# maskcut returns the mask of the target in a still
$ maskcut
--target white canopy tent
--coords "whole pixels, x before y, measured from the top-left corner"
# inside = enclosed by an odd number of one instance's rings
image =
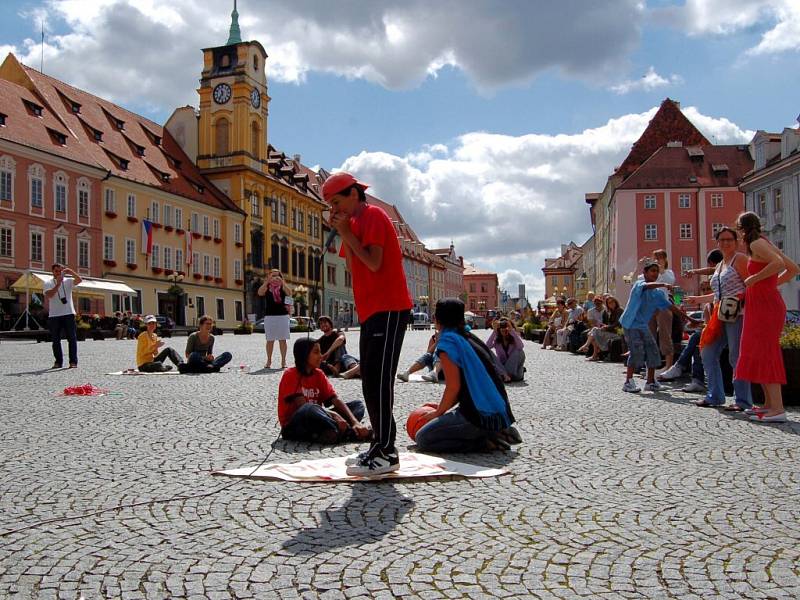
[[[20,317],[14,327],[18,324],[25,315],[25,331],[29,330],[29,312],[30,296],[31,292],[42,293],[46,284],[53,280],[53,274],[41,271],[27,270],[17,281],[12,284],[11,289],[19,293],[26,292],[26,305],[24,313]],[[109,293],[136,296],[137,292],[122,281],[118,281],[98,278],[84,277],[79,285],[74,288],[77,295],[105,297]]]

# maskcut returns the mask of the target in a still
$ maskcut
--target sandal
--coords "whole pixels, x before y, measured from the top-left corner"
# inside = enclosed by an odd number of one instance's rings
[[[736,404],[731,404],[733,405],[728,405],[724,407],[724,410],[730,412],[744,412],[744,408]]]
[[[705,400],[700,400],[702,401],[694,402],[695,406],[703,408],[723,408],[724,405],[720,404],[712,404],[708,402]]]

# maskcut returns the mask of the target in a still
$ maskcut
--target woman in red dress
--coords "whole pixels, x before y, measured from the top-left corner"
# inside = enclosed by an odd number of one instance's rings
[[[737,229],[742,232],[749,259],[747,266],[748,276],[744,282],[746,287],[744,319],[739,358],[734,378],[761,384],[765,398],[764,409],[753,409],[751,420],[763,422],[786,422],[781,393],[781,385],[787,383],[779,340],[785,323],[786,307],[777,287],[790,280],[800,272],[798,266],[761,235],[761,224],[757,214],[750,212],[740,214],[737,220]]]

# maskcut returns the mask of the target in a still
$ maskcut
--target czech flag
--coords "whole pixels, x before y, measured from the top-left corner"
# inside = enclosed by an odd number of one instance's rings
[[[153,240],[153,231],[152,222],[146,219],[142,221],[142,236],[141,243],[142,253],[149,256],[152,252]]]

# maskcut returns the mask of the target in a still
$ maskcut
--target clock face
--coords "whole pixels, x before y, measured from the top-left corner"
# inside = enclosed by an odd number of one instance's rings
[[[259,108],[261,101],[260,94],[257,89],[253,89],[251,92],[250,97],[251,103],[254,108]]]
[[[216,86],[213,91],[213,98],[216,103],[221,104],[225,104],[230,99],[231,95],[231,89],[229,85],[224,83],[221,83]]]

